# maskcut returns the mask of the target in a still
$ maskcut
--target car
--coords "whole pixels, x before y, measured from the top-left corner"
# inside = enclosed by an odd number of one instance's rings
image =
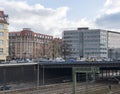
[[[71,63],[76,62],[76,60],[74,59],[67,59],[66,62]]]
[[[103,61],[114,61],[110,58],[104,58]]]
[[[16,60],[11,60],[10,63],[16,63]]]
[[[86,61],[88,59],[84,58],[80,58],[80,59],[75,60],[77,61]]]
[[[17,63],[25,63],[25,60],[17,60]]]
[[[2,64],[6,64],[10,62],[7,61],[3,61],[1,62],[0,63]]]
[[[26,58],[26,62],[31,63],[33,62],[33,60],[27,59]]]
[[[49,60],[45,58],[39,58],[39,62],[48,62]]]
[[[5,85],[1,86],[0,89],[1,91],[6,90],[10,90],[11,88],[11,86]]]
[[[59,58],[58,56],[55,60],[55,61],[60,62],[66,61],[62,58],[60,56]]]

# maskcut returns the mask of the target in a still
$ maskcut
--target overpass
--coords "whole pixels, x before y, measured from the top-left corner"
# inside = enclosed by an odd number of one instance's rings
[[[86,67],[90,67],[94,66],[99,67],[115,67],[120,68],[120,61],[99,61],[91,62],[85,61],[81,61],[67,62],[56,62],[49,61],[45,62],[39,62],[39,64],[41,67],[45,66],[43,67],[50,68],[67,68],[78,67],[82,67],[82,66]]]
[[[6,64],[0,64],[0,83],[5,84],[3,83],[17,82],[24,81],[22,82],[29,81],[37,81],[39,79],[39,83],[42,84],[46,84],[50,82],[51,84],[54,80],[54,82],[60,82],[67,79],[72,79],[72,67],[98,67],[100,68],[100,72],[103,77],[105,73],[105,76],[110,76],[111,72],[114,72],[118,75],[120,76],[120,61],[101,61],[91,62],[83,61],[69,62],[65,62],[49,61],[45,61],[47,62],[31,63],[22,63]],[[115,73],[111,73],[113,74]],[[39,77],[38,76],[39,74]]]
[[[41,62],[37,63],[39,62],[29,63],[12,63],[0,64],[0,68],[3,67],[8,67],[23,66],[35,66],[39,65],[40,67],[44,67],[43,66],[47,68],[67,68],[78,67],[82,67],[82,66],[86,67],[90,67],[94,66],[99,67],[115,67],[119,68],[120,66],[120,61],[97,61],[93,62],[83,61],[77,61],[71,62],[61,61],[63,62],[59,61],[45,61],[47,62],[43,61],[45,62]]]

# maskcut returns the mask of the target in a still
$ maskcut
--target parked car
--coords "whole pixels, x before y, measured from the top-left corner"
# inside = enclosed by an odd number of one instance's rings
[[[62,58],[60,56],[59,58],[58,56],[55,60],[55,61],[60,62],[66,61]]]
[[[10,63],[16,63],[16,60],[11,60]]]
[[[45,58],[39,58],[39,62],[48,62],[49,60]]]
[[[67,59],[66,62],[71,63],[76,62],[76,59]]]
[[[17,60],[17,63],[25,63],[25,60]]]
[[[104,59],[102,60],[104,61],[114,61],[110,58],[106,58]]]
[[[86,61],[88,59],[84,58],[79,58],[81,59],[77,59],[77,61]]]
[[[10,90],[11,88],[11,86],[5,85],[1,86],[0,89],[1,91],[6,90]]]
[[[27,59],[26,58],[26,62],[31,63],[33,62],[33,60]]]
[[[0,63],[2,64],[6,64],[10,62],[8,61],[3,61],[1,62]]]

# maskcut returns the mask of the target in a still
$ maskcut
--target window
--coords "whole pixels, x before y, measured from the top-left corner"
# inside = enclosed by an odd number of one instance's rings
[[[0,45],[3,45],[3,40],[0,40]]]
[[[4,36],[4,33],[2,32],[0,32],[0,36]]]
[[[3,53],[3,48],[0,48],[0,54]]]
[[[2,24],[0,24],[0,29],[3,29],[4,27],[4,25]]]

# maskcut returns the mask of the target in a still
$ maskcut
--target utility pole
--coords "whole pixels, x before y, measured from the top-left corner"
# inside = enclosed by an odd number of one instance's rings
[[[38,60],[37,69],[37,89],[39,89],[39,62]]]
[[[44,64],[43,66],[43,85],[45,84],[44,75],[44,70],[45,72],[44,68]]]
[[[73,94],[76,94],[76,75],[75,68],[72,68],[72,73],[73,85]]]

